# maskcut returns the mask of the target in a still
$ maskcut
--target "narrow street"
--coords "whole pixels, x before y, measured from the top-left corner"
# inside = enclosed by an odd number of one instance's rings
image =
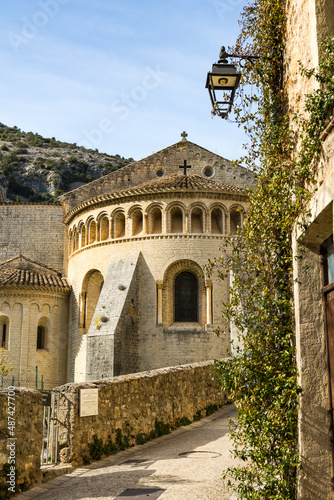
[[[119,498],[125,500],[129,498],[133,499],[160,500],[232,500],[237,497],[228,490],[221,478],[222,471],[233,463],[230,452],[231,443],[228,437],[228,418],[236,415],[235,407],[229,405],[209,416],[186,427],[180,428],[167,436],[163,436],[143,445],[133,447],[103,460],[75,470],[13,498],[19,500],[36,498],[42,500],[103,500]]]

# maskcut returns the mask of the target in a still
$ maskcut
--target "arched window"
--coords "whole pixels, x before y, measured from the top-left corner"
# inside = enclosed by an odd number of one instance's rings
[[[3,324],[2,329],[2,338],[1,347],[6,348],[7,334],[7,324],[5,324],[7,323]]]
[[[149,233],[152,234],[160,234],[162,231],[162,213],[160,208],[156,207],[149,212]]]
[[[108,239],[109,237],[109,220],[107,216],[102,216],[104,217],[101,219],[99,224],[100,228],[100,240],[103,241]]]
[[[91,244],[95,242],[96,240],[96,222],[93,220],[92,220],[89,226],[89,244]]]
[[[83,223],[80,229],[80,247],[84,247],[86,244],[86,228],[84,224]]]
[[[45,349],[46,347],[46,330],[44,326],[40,325],[37,328],[37,349]]]
[[[203,211],[199,208],[194,208],[191,213],[191,232],[194,233],[203,233]]]
[[[75,251],[79,249],[79,233],[77,229],[75,231]]]
[[[104,280],[102,274],[97,270],[93,270],[88,273],[85,277],[83,282],[82,291],[80,299],[80,326],[86,329],[86,333],[89,328],[92,321],[93,317],[98,301],[103,286]]]
[[[182,272],[176,276],[174,288],[174,322],[198,322],[198,282],[196,277],[193,273],[186,271],[187,272]]]
[[[132,234],[133,236],[141,234],[143,230],[143,215],[141,210],[139,209],[137,209],[133,212],[132,217]]]
[[[171,216],[171,233],[182,233],[183,231],[183,214],[181,208],[177,207],[173,207],[170,214]]]
[[[221,209],[219,208],[214,208],[211,213],[211,232],[214,234],[223,234],[224,230],[224,217]]]
[[[125,215],[121,212],[119,212],[116,216],[114,220],[114,237],[117,238],[124,237],[125,235]]]
[[[9,328],[9,318],[5,316],[1,316],[0,319],[0,337],[1,343],[0,347],[5,348],[3,349],[8,349]]]
[[[239,209],[232,209],[230,215],[230,233],[233,234],[237,234],[237,228],[242,225],[242,220],[241,213]]]

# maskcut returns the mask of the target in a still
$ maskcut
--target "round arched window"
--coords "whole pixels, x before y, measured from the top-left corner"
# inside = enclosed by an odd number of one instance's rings
[[[198,282],[196,277],[193,273],[186,271],[187,272],[182,272],[176,276],[175,282],[174,299],[174,322],[198,322]]]

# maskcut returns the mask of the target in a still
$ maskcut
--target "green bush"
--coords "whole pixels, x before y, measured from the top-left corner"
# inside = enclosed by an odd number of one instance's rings
[[[123,450],[129,447],[129,440],[128,436],[124,435],[123,434],[121,429],[117,429],[116,432],[116,444],[119,450]]]
[[[193,415],[193,421],[199,421],[201,418],[201,412],[199,409],[196,413],[196,414]]]
[[[93,437],[93,442],[88,444],[88,445],[90,456],[93,460],[100,460],[102,456],[104,451],[103,448],[103,442],[101,438],[100,440],[96,434],[94,434]]]
[[[149,441],[149,436],[148,436],[144,433],[138,433],[136,437],[136,444],[139,445],[143,444]]]

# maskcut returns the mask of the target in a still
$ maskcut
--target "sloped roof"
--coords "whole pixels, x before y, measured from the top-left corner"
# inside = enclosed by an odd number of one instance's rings
[[[189,192],[193,191],[202,192],[210,192],[231,194],[244,196],[248,196],[247,190],[236,186],[228,185],[210,180],[196,174],[188,175],[173,174],[162,178],[152,180],[131,188],[102,195],[97,196],[81,203],[77,205],[68,212],[64,218],[64,222],[67,223],[75,213],[86,207],[102,202],[104,203],[110,200],[117,200],[121,198],[155,193],[182,192]]]
[[[215,178],[209,180],[224,183],[229,185],[229,194],[238,192],[240,194],[252,184],[254,176],[252,172],[241,166],[233,163],[229,160],[198,145],[186,139],[187,134],[181,133],[183,139],[148,156],[123,167],[89,183],[79,187],[61,196],[64,216],[67,221],[73,209],[79,206],[87,206],[82,204],[95,198],[117,192],[121,197],[126,190],[137,189],[150,180],[155,181],[157,176],[157,172],[159,168],[163,170],[166,176],[172,176],[178,172],[184,160],[189,161],[192,168],[192,175],[198,175],[203,178],[203,168],[208,165],[212,165],[215,170]],[[240,186],[242,191],[232,190],[232,186]],[[147,179],[142,179],[144,173]],[[126,191],[130,194],[135,191]],[[174,186],[167,188],[172,190]]]
[[[236,186],[233,186],[217,182],[207,179],[196,174],[185,175],[175,174],[162,178],[153,180],[121,192],[125,194],[132,192],[155,192],[163,190],[165,191],[174,190],[203,190],[225,192],[227,191],[236,193],[247,194],[246,190]]]
[[[59,288],[65,291],[71,288],[66,279],[62,277],[62,274],[57,270],[38,262],[20,255],[16,257],[0,263],[0,287],[9,286],[22,286],[45,287]]]

